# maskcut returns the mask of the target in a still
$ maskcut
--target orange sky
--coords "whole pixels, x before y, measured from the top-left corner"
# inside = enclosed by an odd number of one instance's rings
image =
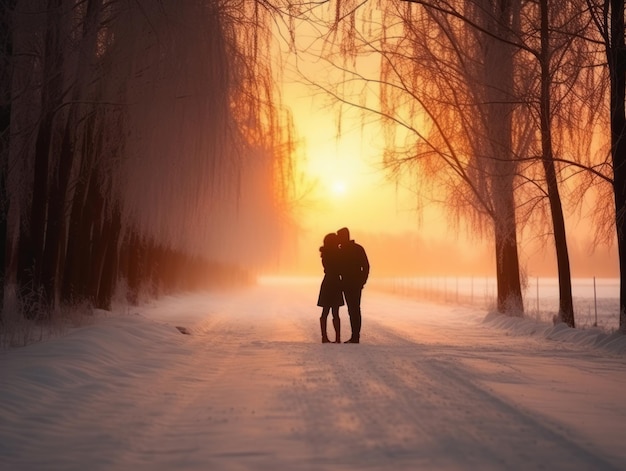
[[[284,103],[292,110],[297,136],[304,141],[306,162],[300,162],[302,171],[309,183],[314,182],[314,189],[303,206],[298,209],[297,216],[303,229],[295,256],[295,264],[288,263],[282,270],[302,270],[313,273],[320,270],[318,248],[325,234],[347,225],[356,241],[372,245],[368,251],[375,264],[387,275],[396,263],[400,273],[413,266],[416,272],[438,274],[491,275],[494,271],[491,241],[470,240],[449,224],[443,211],[436,207],[425,207],[419,214],[416,210],[416,202],[407,182],[397,183],[380,167],[383,145],[382,134],[376,125],[370,123],[362,129],[360,113],[345,107],[342,121],[341,136],[337,138],[337,107],[329,106],[330,97],[304,84],[289,64],[283,68],[285,75],[282,90]],[[618,276],[616,248],[601,247],[593,251],[588,223],[579,223],[568,218],[568,225],[573,228],[568,235],[573,276]],[[521,262],[528,276],[556,276],[552,244],[548,243],[543,249],[532,248],[522,240],[520,247]],[[309,72],[317,69],[324,73],[319,63],[314,63],[313,56],[300,56],[300,66]],[[389,234],[388,241],[381,240],[381,234]]]

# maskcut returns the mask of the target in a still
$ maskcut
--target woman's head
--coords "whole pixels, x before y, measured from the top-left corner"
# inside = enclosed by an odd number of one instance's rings
[[[324,237],[323,242],[323,248],[336,248],[338,245],[338,238],[336,233],[329,233]]]

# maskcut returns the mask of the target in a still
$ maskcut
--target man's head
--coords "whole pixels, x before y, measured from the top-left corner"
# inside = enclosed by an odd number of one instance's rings
[[[343,227],[337,231],[338,238],[339,240],[339,244],[346,243],[350,241],[350,235],[349,230],[347,227]]]

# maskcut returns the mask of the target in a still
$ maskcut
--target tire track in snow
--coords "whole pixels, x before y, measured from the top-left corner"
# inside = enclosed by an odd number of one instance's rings
[[[119,469],[131,462],[136,469],[156,470],[187,469],[230,469],[224,464],[234,459],[245,461],[275,461],[272,450],[264,449],[262,441],[258,440],[264,430],[258,426],[259,420],[257,413],[263,410],[264,394],[260,393],[257,397],[251,397],[250,391],[240,390],[241,377],[254,381],[255,363],[262,362],[261,355],[252,355],[240,347],[253,336],[239,323],[219,313],[217,317],[194,327],[194,333],[189,340],[190,353],[188,357],[170,365],[157,377],[142,386],[154,392],[149,399],[138,406],[141,417],[152,417],[151,423],[144,423],[135,432],[129,449],[118,457]]]
[[[130,462],[138,469],[162,470],[181,469],[272,469],[287,458],[283,453],[289,445],[291,456],[300,456],[291,438],[291,431],[300,419],[284,408],[276,393],[298,376],[299,364],[286,352],[300,349],[304,344],[298,341],[304,333],[294,328],[292,308],[287,304],[282,304],[271,290],[257,290],[252,293],[259,307],[258,312],[250,312],[250,301],[236,297],[227,298],[211,310],[209,315],[190,325],[191,336],[186,336],[190,356],[165,366],[159,377],[144,386],[156,393],[140,407],[140,416],[153,415],[155,420],[136,430],[130,447],[117,458],[119,465]],[[162,391],[173,387],[177,394],[166,398],[162,397]]]
[[[303,360],[305,371],[303,378],[294,390],[286,394],[303,417],[304,423],[298,437],[308,443],[322,464],[337,464],[352,470],[355,463],[366,462],[371,469],[382,469],[391,463],[395,469],[537,469],[556,470],[620,469],[600,456],[587,449],[570,436],[567,430],[498,397],[483,386],[471,380],[477,376],[462,361],[463,350],[454,346],[448,354],[445,345],[418,344],[371,320],[368,341],[359,345],[319,345],[317,354]]]

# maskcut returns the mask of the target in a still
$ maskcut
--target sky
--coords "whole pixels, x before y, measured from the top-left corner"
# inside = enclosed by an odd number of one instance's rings
[[[415,272],[414,273],[478,275],[493,274],[495,267],[491,241],[471,236],[454,225],[441,207],[418,202],[409,182],[397,182],[381,165],[382,145],[374,126],[369,124],[363,132],[357,115],[352,113],[353,127],[344,123],[341,136],[337,136],[338,113],[328,105],[330,99],[304,84],[291,81],[283,87],[284,100],[292,111],[297,134],[301,137],[305,150],[306,159],[299,167],[314,189],[307,197],[306,202],[295,210],[301,230],[295,253],[295,263],[287,262],[276,271],[315,273],[320,267],[317,249],[326,234],[345,226],[349,227],[354,238],[372,249],[372,254],[383,274]],[[588,208],[580,213],[570,214],[568,218],[568,239],[573,277],[614,277],[619,275],[615,245],[595,245],[585,211],[592,211]],[[526,274],[534,276],[556,276],[556,263],[550,239],[537,246],[521,239],[520,254]],[[381,236],[390,236],[382,248]]]
[[[443,207],[422,199],[418,201],[415,191],[415,182],[408,179],[398,180],[381,166],[384,144],[381,128],[369,119],[364,125],[362,114],[348,106],[338,107],[336,99],[305,82],[300,72],[307,74],[309,78],[319,76],[327,79],[329,72],[315,55],[321,53],[310,46],[310,38],[302,34],[302,41],[308,53],[299,53],[297,59],[299,71],[295,70],[295,57],[285,54],[281,89],[284,103],[292,112],[297,136],[302,142],[305,157],[299,167],[308,185],[313,185],[314,190],[308,193],[304,203],[297,207],[296,217],[301,229],[298,240],[289,261],[273,269],[278,272],[315,273],[319,268],[317,249],[326,234],[345,226],[349,227],[354,238],[373,247],[372,256],[383,269],[378,273],[387,275],[395,271],[402,274],[412,271],[416,273],[475,275],[495,274],[495,264],[492,243],[488,237],[479,238],[453,223]],[[616,245],[596,243],[589,216],[595,211],[591,201],[578,211],[571,211],[565,215],[573,277],[619,277]],[[557,276],[553,244],[548,233],[538,243],[532,230],[520,237],[519,251],[524,276]],[[375,61],[369,61],[367,65],[375,69]],[[389,236],[384,245],[379,239]]]
[[[296,217],[301,229],[295,267],[295,272],[315,273],[319,268],[317,249],[325,235],[342,227],[349,227],[354,238],[364,243],[382,235],[401,236],[411,239],[415,237],[458,245],[462,251],[466,243],[455,231],[449,231],[445,214],[435,207],[423,207],[417,212],[418,202],[411,182],[394,179],[382,166],[383,141],[380,129],[375,122],[363,125],[361,114],[348,106],[342,109],[341,126],[339,122],[339,111],[332,98],[304,83],[296,72],[286,69],[282,91],[285,104],[292,112],[297,135],[303,144],[305,158],[299,163],[299,168],[312,191],[308,193],[304,203],[296,208]],[[306,59],[300,65],[302,69],[314,69],[317,64],[307,64]],[[379,258],[388,258],[389,254],[378,252]]]
[[[266,279],[244,291],[201,293],[167,297],[135,307],[123,306],[111,312],[99,311],[33,345],[0,351],[0,468],[26,471],[141,470],[372,470],[524,470],[529,469],[614,471],[623,468],[626,457],[623,439],[626,416],[623,395],[626,384],[626,337],[593,328],[575,329],[532,320],[490,315],[482,305],[431,304],[423,299],[398,297],[380,292],[368,284],[363,297],[363,327],[360,345],[321,344],[316,302],[320,279],[305,280]],[[345,307],[340,310],[343,340],[350,336]]]
[[[315,192],[308,207],[307,221],[312,227],[321,224],[336,225],[344,222],[358,230],[370,230],[374,224],[384,231],[398,232],[404,230],[414,230],[417,226],[413,216],[413,207],[407,200],[411,194],[399,187],[397,192],[393,183],[381,168],[381,144],[374,135],[369,136],[363,135],[356,113],[348,113],[354,122],[351,126],[345,124],[338,138],[337,112],[328,107],[329,98],[317,94],[312,88],[302,84],[291,83],[282,87],[286,102],[293,114],[297,133],[304,143],[306,159],[299,167],[311,183],[315,184]]]

